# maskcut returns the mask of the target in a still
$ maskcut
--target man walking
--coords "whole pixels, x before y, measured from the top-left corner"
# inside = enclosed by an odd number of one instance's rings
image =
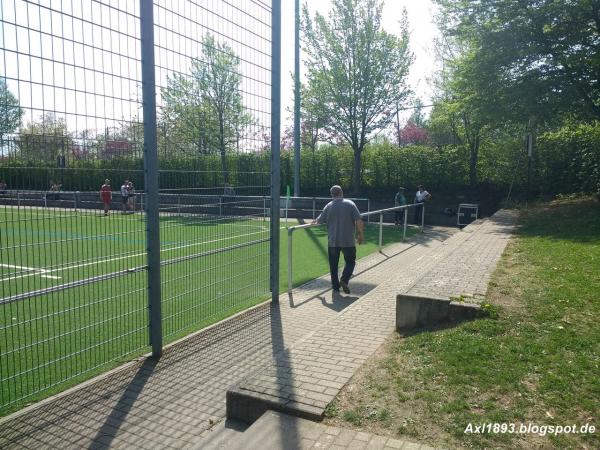
[[[334,291],[339,291],[340,286],[346,294],[351,293],[348,284],[356,263],[355,233],[359,244],[363,244],[364,240],[364,226],[359,211],[354,202],[343,198],[343,192],[341,186],[333,185],[330,190],[333,200],[326,205],[322,212],[313,222],[321,224],[326,223],[328,231],[328,255],[332,287]],[[340,252],[344,254],[345,266],[341,278],[338,278],[338,268]]]

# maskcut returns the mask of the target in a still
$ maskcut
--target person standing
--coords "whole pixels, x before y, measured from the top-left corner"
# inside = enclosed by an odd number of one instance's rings
[[[131,210],[132,214],[135,210],[135,202],[136,198],[135,197],[135,190],[132,181],[129,181],[127,186],[128,198],[128,208]]]
[[[414,203],[418,205],[415,208],[415,224],[419,225],[422,221],[423,207],[423,203],[431,198],[431,194],[426,190],[424,189],[423,185],[419,185],[415,196]]]
[[[394,199],[394,206],[397,207],[406,205],[406,199],[404,193],[406,188],[402,187],[399,187]],[[395,213],[395,225],[403,225],[404,219],[404,210],[396,210]]]
[[[128,186],[129,182],[126,178],[123,183],[120,189],[121,194],[122,198],[122,214],[125,214],[128,206],[128,201],[129,195]]]
[[[100,189],[100,196],[103,203],[104,213],[105,217],[109,215],[109,211],[110,205],[112,198],[112,190],[109,179],[105,179],[104,183]]]
[[[364,241],[364,226],[359,211],[354,202],[343,198],[343,189],[338,185],[333,185],[330,190],[332,201],[327,204],[321,213],[312,223],[327,224],[328,236],[328,255],[332,287],[334,291],[339,292],[340,286],[346,294],[350,294],[349,282],[356,264],[356,256],[355,235],[357,235],[357,241],[360,246]],[[345,266],[341,278],[338,277],[338,268],[340,252],[344,255]]]

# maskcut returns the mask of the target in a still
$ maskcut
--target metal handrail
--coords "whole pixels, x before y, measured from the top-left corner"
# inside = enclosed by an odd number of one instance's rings
[[[360,214],[361,217],[370,217],[368,216],[379,214],[379,251],[382,251],[383,226],[383,214],[389,212],[394,212],[404,210],[403,233],[403,242],[406,238],[407,220],[408,211],[409,207],[422,206],[421,231],[423,231],[425,211],[425,207],[424,203],[416,203],[378,210]],[[288,294],[291,294],[293,289],[292,282],[292,237],[294,231],[301,229],[311,228],[323,225],[324,224],[312,223],[294,226],[288,228]]]

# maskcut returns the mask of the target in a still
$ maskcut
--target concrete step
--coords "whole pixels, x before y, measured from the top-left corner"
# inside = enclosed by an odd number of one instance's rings
[[[237,439],[228,443],[227,450],[267,449],[272,450],[289,450],[333,448],[364,449],[368,448],[386,450],[396,449],[411,450],[434,450],[433,448],[422,444],[352,430],[329,426],[277,412],[268,411],[243,433],[242,439]]]

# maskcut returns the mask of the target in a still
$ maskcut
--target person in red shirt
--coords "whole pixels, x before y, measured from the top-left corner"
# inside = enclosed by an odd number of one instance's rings
[[[109,213],[109,209],[112,198],[112,191],[109,179],[106,179],[104,183],[100,189],[100,194],[104,209],[104,214],[106,217]]]

